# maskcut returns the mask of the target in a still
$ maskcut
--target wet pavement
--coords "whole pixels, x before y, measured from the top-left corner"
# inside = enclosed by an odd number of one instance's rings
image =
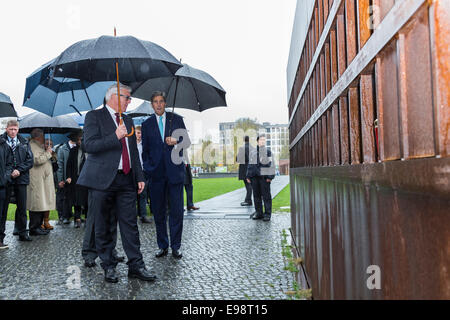
[[[0,299],[62,299],[66,300],[129,299],[142,299],[195,300],[212,299],[217,300],[288,299],[284,292],[292,289],[294,279],[292,273],[284,270],[284,262],[281,253],[281,230],[290,228],[290,213],[275,213],[270,222],[254,221],[248,218],[253,208],[239,208],[229,201],[221,208],[227,212],[214,211],[203,202],[196,204],[202,206],[202,212],[186,216],[184,223],[182,247],[183,256],[182,260],[175,260],[171,255],[158,259],[153,256],[157,249],[154,223],[148,224],[139,224],[141,248],[146,266],[157,274],[158,280],[150,283],[127,277],[127,266],[124,262],[118,265],[119,282],[115,284],[106,283],[103,278],[103,272],[97,259],[97,266],[93,268],[84,267],[81,255],[81,246],[84,228],[74,230],[73,225],[57,225],[49,236],[34,236],[32,242],[20,242],[12,234],[13,222],[7,221],[7,236],[4,241],[9,244],[9,249],[0,251]],[[124,255],[119,235],[117,246],[120,254]],[[242,201],[242,195],[239,195],[238,204]],[[246,210],[245,220],[242,210]]]

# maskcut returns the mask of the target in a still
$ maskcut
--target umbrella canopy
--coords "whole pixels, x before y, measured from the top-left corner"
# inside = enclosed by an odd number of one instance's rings
[[[143,41],[131,36],[123,36],[119,37],[109,36],[103,36],[93,39],[85,40],[75,43],[64,51],[57,57],[52,65],[55,77],[67,77],[85,80],[92,82],[103,81],[112,81],[116,80],[116,69],[115,63],[118,62],[118,67],[121,83],[127,83],[143,81],[152,78],[159,77],[172,76],[182,66],[175,57],[162,47],[149,41]]]
[[[12,101],[11,101],[9,96],[5,94],[0,92],[0,117],[17,117],[17,114],[15,110],[14,109]]]
[[[39,68],[35,71],[27,78],[23,105],[36,110],[52,117],[75,112],[89,111],[94,109],[103,103],[103,99],[108,88],[116,82],[110,81],[92,83],[87,81],[70,78],[52,77],[52,71],[50,67],[55,60],[52,60]]]
[[[176,72],[175,77],[162,77],[154,79],[150,79],[140,83],[135,83],[131,85],[133,89],[132,96],[146,100],[150,100],[151,96],[154,91],[165,91],[167,94],[167,106],[189,109],[197,111],[203,111],[215,107],[226,106],[225,91],[217,81],[209,74],[201,70],[193,68],[186,64]]]
[[[38,128],[42,129],[47,133],[68,133],[68,132],[80,130],[80,128],[76,121],[69,115],[64,115],[55,117],[51,117],[45,114],[39,112],[35,112],[25,116],[19,120],[19,128],[21,133],[30,133],[34,128]]]
[[[133,118],[138,117],[147,117],[153,114],[154,113],[154,109],[153,108],[149,102],[145,101],[139,106],[135,109],[125,113],[128,115]]]

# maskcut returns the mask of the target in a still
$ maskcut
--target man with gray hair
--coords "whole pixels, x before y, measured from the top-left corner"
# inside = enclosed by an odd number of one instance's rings
[[[6,215],[8,210],[9,205],[13,193],[16,200],[17,207],[15,213],[15,225],[13,233],[15,235],[19,235],[19,241],[31,241],[27,229],[27,216],[26,212],[27,194],[27,186],[30,182],[29,175],[29,171],[33,166],[33,155],[27,140],[18,133],[19,129],[19,124],[17,120],[9,120],[7,123],[6,132],[1,136],[9,146],[12,153],[13,163],[13,170],[10,176],[12,181],[7,185],[5,203],[3,207],[3,214]]]
[[[77,181],[78,184],[89,188],[89,215],[95,216],[95,242],[98,255],[102,261],[101,265],[105,273],[105,281],[115,283],[119,280],[115,270],[118,261],[113,256],[115,243],[111,228],[113,224],[119,223],[123,247],[128,259],[128,276],[147,281],[154,281],[157,277],[146,269],[140,249],[139,233],[136,216],[136,190],[139,195],[144,190],[145,184],[135,135],[128,135],[134,129],[133,120],[125,115],[121,123],[119,111],[125,112],[131,99],[129,87],[119,84],[120,89],[115,85],[110,87],[105,96],[105,106],[101,109],[88,112],[86,116],[84,130],[84,142],[85,150],[89,154]]]

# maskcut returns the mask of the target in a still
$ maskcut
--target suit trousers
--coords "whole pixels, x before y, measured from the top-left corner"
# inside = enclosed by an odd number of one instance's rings
[[[145,181],[145,187],[142,193],[138,195],[137,196],[137,216],[141,218],[143,218],[147,216],[147,210],[148,190],[148,181]]]
[[[185,184],[184,187],[186,192],[187,204],[187,208],[194,206],[193,201],[193,187],[192,183],[190,184]]]
[[[181,245],[183,222],[183,182],[176,184],[170,184],[167,179],[160,179],[151,181],[150,195],[152,207],[152,212],[154,215],[155,224],[157,233],[157,244],[160,249],[167,249],[169,246],[169,241],[167,229],[167,200],[169,203],[169,220],[170,242],[170,247],[174,250],[180,249]]]
[[[29,227],[30,231],[32,231],[41,228],[41,226],[43,223],[44,217],[44,213],[49,211],[29,211],[30,220],[29,223]]]
[[[256,211],[257,215],[263,215],[263,210],[262,205],[264,201],[264,215],[271,215],[272,207],[272,199],[270,187],[270,182],[267,182],[265,178],[261,176],[251,177],[251,183],[253,191],[254,206]]]
[[[94,261],[98,256],[95,243],[95,216],[89,209],[91,206],[91,197],[92,190],[88,190],[88,210],[86,221],[84,237],[82,247],[82,256],[85,261]],[[110,215],[111,220],[110,227],[111,227],[110,232],[112,236],[115,248],[117,241],[117,224],[115,221],[114,214]],[[113,257],[117,257],[117,253],[116,249],[113,249]]]
[[[92,214],[95,218],[94,224],[95,234],[95,242],[97,253],[102,262],[101,265],[104,270],[116,267],[117,263],[113,256],[113,251],[115,247],[114,234],[111,230],[115,224],[119,223],[119,225],[123,248],[127,256],[129,269],[137,269],[145,266],[140,248],[140,242],[136,216],[136,187],[133,181],[133,171],[128,174],[117,173],[111,185],[105,190],[96,190],[92,189],[91,193],[88,216]]]
[[[0,208],[2,208],[2,210],[0,212],[0,242],[4,242],[3,241],[6,235],[5,232],[7,216],[7,211],[3,210],[4,204],[5,206],[6,192],[6,187],[0,187]]]
[[[15,213],[15,227],[18,231],[20,236],[26,235],[27,231],[26,229],[27,225],[27,215],[26,211],[27,195],[27,185],[21,184],[9,184],[6,188],[6,194],[5,205],[3,206],[4,214],[7,214],[8,208],[12,193],[14,191],[17,207]]]
[[[247,180],[245,179],[243,180],[245,185],[246,191],[246,196],[244,201],[248,203],[252,203],[252,184],[247,182]]]

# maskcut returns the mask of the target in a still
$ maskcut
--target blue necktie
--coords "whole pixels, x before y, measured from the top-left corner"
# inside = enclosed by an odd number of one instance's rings
[[[164,140],[164,136],[163,125],[163,121],[162,116],[160,116],[159,121],[159,128],[162,139],[163,140]]]

